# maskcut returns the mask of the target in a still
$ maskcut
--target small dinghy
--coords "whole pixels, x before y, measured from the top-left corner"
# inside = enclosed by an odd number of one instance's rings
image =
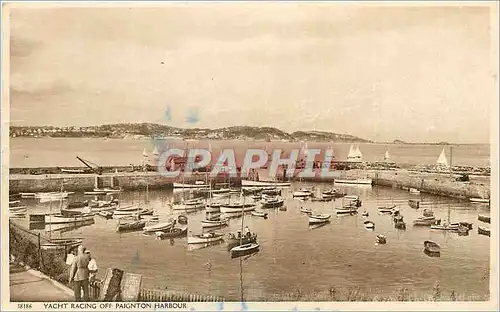
[[[257,201],[261,199],[262,197],[261,195],[257,194],[253,195],[250,197],[255,201]]]
[[[111,219],[113,217],[113,213],[109,211],[101,211],[97,213],[99,214],[98,215],[105,218],[106,219]]]
[[[223,234],[221,233],[217,233],[214,232],[210,233],[206,233],[192,236],[188,237],[188,244],[205,244],[214,242],[219,241],[223,239]]]
[[[418,217],[417,219],[413,221],[413,225],[416,226],[430,226],[437,223],[435,217]]]
[[[308,208],[300,207],[300,212],[308,214],[311,214],[312,213],[312,209]]]
[[[482,222],[489,223],[490,223],[491,218],[490,216],[478,215],[478,220]]]
[[[490,229],[478,226],[478,234],[488,236],[490,236]]]
[[[379,244],[386,244],[387,239],[386,238],[384,235],[380,234],[376,236],[376,243]]]
[[[420,207],[420,202],[419,200],[411,199],[408,201],[408,205],[412,208],[417,209]]]
[[[339,214],[348,214],[353,215],[358,213],[356,208],[336,208],[336,213]]]
[[[150,233],[167,230],[172,228],[175,224],[175,220],[169,220],[169,221],[147,226],[144,227],[143,230],[145,233]]]
[[[396,205],[387,205],[389,206],[378,207],[378,211],[381,213],[392,213],[396,207]]]
[[[293,197],[296,198],[302,198],[312,196],[312,192],[306,189],[302,189],[297,191],[296,190],[293,194]]]
[[[238,246],[234,247],[230,250],[232,259],[233,258],[239,257],[241,256],[251,254],[258,251],[260,247],[261,246],[257,243],[247,243],[249,244],[245,244]]]
[[[267,219],[268,213],[264,212],[256,211],[252,211],[251,214],[253,216],[262,217],[266,219]]]
[[[262,208],[275,208],[283,206],[285,200],[279,197],[274,197],[276,198],[268,198],[263,200],[262,204]]]
[[[208,228],[219,227],[228,225],[229,221],[229,219],[227,218],[221,218],[223,219],[215,220],[205,220],[201,221],[202,227],[203,228]]]
[[[23,212],[27,211],[27,206],[17,206],[13,207],[9,207],[9,212]]]
[[[424,243],[424,247],[426,251],[434,253],[439,253],[440,251],[440,247],[437,243],[430,241],[425,241]]]
[[[133,221],[129,222],[119,223],[117,227],[117,232],[124,232],[137,231],[142,230],[145,226],[146,222],[145,221],[137,220],[138,221]]]
[[[178,223],[181,224],[187,224],[188,222],[188,220],[187,216],[183,215],[179,215],[177,219]]]
[[[312,224],[329,222],[331,215],[327,214],[323,214],[319,215],[310,215],[309,218],[309,223]]]
[[[365,210],[362,214],[363,217],[368,217],[369,215],[370,214],[366,211]]]
[[[375,223],[371,221],[365,221],[364,224],[365,228],[370,229],[374,229],[375,227]]]
[[[155,232],[156,237],[159,239],[172,238],[183,237],[187,235],[187,232],[188,228],[186,227],[184,228],[172,228],[167,230],[159,231]]]

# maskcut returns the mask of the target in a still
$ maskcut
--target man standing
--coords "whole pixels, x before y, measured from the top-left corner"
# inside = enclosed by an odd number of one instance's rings
[[[89,301],[89,265],[90,259],[89,255],[84,253],[85,249],[81,244],[78,248],[78,254],[75,258],[72,264],[70,272],[69,283],[74,282],[74,289],[75,301],[83,301]],[[83,290],[83,300],[82,300],[81,295],[82,288]]]
[[[67,268],[68,270],[67,272],[68,276],[68,280],[71,275],[71,269],[73,262],[75,258],[76,251],[73,247],[73,249],[71,249],[67,256],[66,261]]]
[[[95,281],[98,270],[97,264],[95,259],[96,258],[92,257],[90,250],[86,249],[88,250],[85,250],[85,253],[88,254],[90,260],[89,263],[88,267],[89,271],[89,282],[91,283]]]

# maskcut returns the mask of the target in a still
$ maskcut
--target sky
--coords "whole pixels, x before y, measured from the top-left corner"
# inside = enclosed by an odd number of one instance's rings
[[[316,130],[349,134],[376,141],[389,141],[483,143],[489,141],[491,106],[497,104],[494,94],[495,86],[490,37],[490,9],[486,7],[386,7],[333,3],[209,3],[171,4],[155,7],[12,7],[10,11],[10,125],[84,126],[124,122],[149,122],[181,127],[215,128],[239,125],[276,127],[288,132]]]

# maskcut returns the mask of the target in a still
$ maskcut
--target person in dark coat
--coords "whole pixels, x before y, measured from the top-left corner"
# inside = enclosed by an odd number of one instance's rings
[[[75,299],[75,301],[89,301],[89,278],[90,272],[88,267],[90,260],[90,256],[84,252],[86,250],[81,244],[78,248],[78,255],[74,259],[70,271],[69,282],[73,284]],[[83,289],[83,299],[81,295]]]

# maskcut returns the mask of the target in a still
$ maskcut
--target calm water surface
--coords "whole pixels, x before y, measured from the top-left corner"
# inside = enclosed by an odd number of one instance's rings
[[[142,153],[145,148],[147,153],[151,153],[156,145],[160,152],[167,146],[186,149],[187,143],[189,148],[208,148],[208,141],[190,142],[179,140],[155,140],[107,139],[71,138],[10,138],[10,167],[43,167],[66,166],[83,166],[75,157],[78,156],[91,161],[102,166],[114,166],[134,164],[139,164],[143,159]],[[363,144],[358,144],[362,153],[365,161],[383,161],[386,149],[389,151],[391,160],[399,164],[419,164],[430,165],[435,164],[443,147],[434,145]],[[477,145],[454,145],[451,158],[449,146],[445,148],[446,155],[454,165],[489,166],[490,145],[479,144]],[[274,148],[283,148],[287,153],[293,148],[301,148],[301,143],[271,142],[273,143],[240,141],[211,141],[213,153],[217,153],[224,148],[234,148],[237,160],[240,164],[247,148],[266,148],[269,152]],[[308,149],[316,148],[325,150],[329,147],[334,148],[334,154],[337,160],[346,160],[351,143],[308,143]]]
[[[284,194],[287,211],[267,210],[270,216],[267,220],[249,215],[245,215],[244,222],[258,235],[261,251],[244,261],[241,275],[239,259],[231,259],[225,243],[196,250],[189,250],[186,238],[175,239],[172,244],[170,240],[157,240],[152,236],[145,236],[140,232],[121,234],[115,232],[117,220],[105,220],[96,215],[95,224],[63,233],[54,233],[53,236],[84,237],[84,243],[92,252],[99,264],[101,277],[107,267],[117,267],[128,271],[144,274],[144,287],[182,291],[223,296],[230,300],[241,300],[241,277],[243,278],[244,300],[262,300],[283,292],[292,293],[299,288],[304,292],[325,291],[331,286],[340,287],[356,286],[371,294],[391,294],[400,286],[419,292],[431,293],[434,282],[439,281],[443,291],[454,291],[468,296],[488,294],[489,285],[489,266],[490,238],[477,234],[478,213],[489,213],[488,206],[461,202],[441,197],[423,196],[423,201],[430,203],[437,217],[446,219],[450,208],[451,221],[468,221],[475,225],[469,236],[430,230],[426,227],[412,227],[412,221],[423,213],[406,205],[409,198],[418,198],[404,191],[380,187],[346,188],[347,193],[361,196],[363,204],[356,216],[336,216],[333,208],[342,205],[342,199],[326,203],[316,202],[303,202],[292,198],[291,194],[294,189],[313,184],[295,184],[289,189],[285,189]],[[175,215],[167,204],[180,195],[167,191],[150,192],[150,204],[163,221]],[[393,202],[399,206],[407,224],[406,232],[394,229],[390,216],[377,214],[377,206]],[[331,223],[315,229],[309,229],[307,216],[299,212],[300,206],[311,207],[315,212],[332,214]],[[442,247],[441,257],[429,257],[423,253],[423,241],[431,239]],[[189,214],[189,229],[193,234],[201,233],[200,221],[204,219],[205,211]],[[144,200],[145,192],[130,192],[121,195],[122,203]],[[40,204],[32,200],[25,200],[33,213],[48,211],[49,204]],[[366,219],[361,216],[363,209],[370,213],[369,219],[376,223],[376,231],[367,231],[362,224]],[[230,220],[230,225],[219,231],[226,233],[233,232],[241,228],[241,217]],[[387,235],[387,245],[375,245],[375,234]],[[331,187],[331,185],[315,184],[316,188]],[[77,195],[74,199],[82,199],[83,195]]]

